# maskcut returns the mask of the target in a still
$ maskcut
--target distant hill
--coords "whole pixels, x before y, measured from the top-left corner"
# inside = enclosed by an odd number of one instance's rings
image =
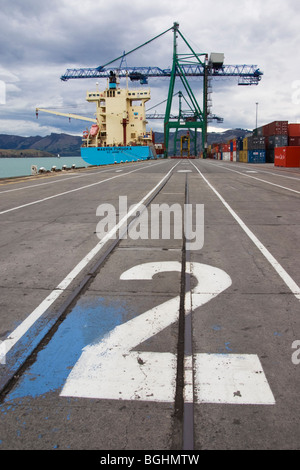
[[[213,133],[208,133],[208,145],[210,145],[214,143],[225,143],[230,140],[235,138],[239,138],[239,137],[243,138],[248,134],[252,132],[253,131],[242,129],[230,129],[232,130],[228,130],[221,133],[211,132]]]
[[[53,154],[50,153],[45,151],[29,149],[18,150],[14,149],[0,149],[0,158],[2,157],[6,157],[12,158],[10,157],[17,158],[32,158],[39,157],[37,158],[46,157],[53,157]]]
[[[49,154],[55,155],[59,154],[62,156],[80,156],[80,149],[82,140],[81,136],[74,136],[62,133],[62,134],[51,133],[51,134],[45,137],[38,136],[26,137],[3,134],[0,134],[0,156],[26,156],[24,150],[31,150],[30,154],[34,156],[34,151],[40,151],[43,152],[49,156]],[[216,133],[217,132],[208,133],[208,144],[226,142],[231,139],[237,137],[243,137],[250,132],[249,130],[239,129],[232,129],[224,132]],[[155,132],[155,139],[156,143],[160,143],[164,141],[164,137],[163,133]],[[173,145],[174,133],[170,133],[170,149],[173,149]],[[198,151],[201,151],[201,139],[199,136],[198,143]],[[186,133],[185,129],[178,132],[178,138],[179,136]],[[38,156],[43,156],[38,152],[36,152]]]
[[[74,136],[67,134],[58,134],[52,133],[51,135],[44,137],[39,136],[29,137],[25,137],[2,134],[0,134],[0,149],[5,150],[16,150],[20,151],[29,149],[43,151],[55,155],[59,154],[62,156],[80,156],[80,149],[82,138],[79,136]]]

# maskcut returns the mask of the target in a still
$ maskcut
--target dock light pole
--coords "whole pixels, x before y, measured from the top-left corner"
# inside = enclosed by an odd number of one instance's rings
[[[257,130],[258,122],[258,104],[260,103],[256,102],[256,128]]]

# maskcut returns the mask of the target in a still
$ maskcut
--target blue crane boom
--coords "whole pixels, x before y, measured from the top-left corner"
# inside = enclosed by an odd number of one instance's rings
[[[70,79],[93,78],[108,78],[111,71],[118,74],[119,78],[124,78],[128,75],[129,79],[133,81],[139,81],[142,83],[147,83],[148,78],[161,77],[170,77],[172,73],[172,69],[170,68],[164,69],[157,67],[146,66],[148,67],[118,67],[106,69],[107,68],[79,68],[67,69],[64,75],[61,76],[61,80],[66,81]],[[215,77],[237,77],[239,80],[238,85],[257,85],[261,79],[263,74],[256,65],[245,65],[224,65],[221,67],[211,69],[210,76]],[[204,76],[204,66],[200,64],[189,64],[180,66],[186,76]],[[178,70],[175,75],[180,76],[180,72]]]

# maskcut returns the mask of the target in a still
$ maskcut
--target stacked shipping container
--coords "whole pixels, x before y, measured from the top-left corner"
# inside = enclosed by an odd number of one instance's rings
[[[226,143],[228,144],[222,144],[222,160],[229,161],[230,161],[230,143]]]
[[[275,121],[259,128],[253,131],[258,135],[263,135],[265,138],[266,162],[274,163],[275,153],[275,148],[279,147],[288,146],[288,121]]]
[[[300,167],[300,124],[288,124],[287,141],[287,145],[275,148],[275,152],[274,161],[275,166]]]
[[[289,124],[288,129],[288,146],[300,146],[300,124]]]
[[[220,144],[212,144],[209,149],[209,157],[229,161],[237,161],[249,163],[264,163],[266,162],[273,163],[277,166],[287,166],[300,167],[300,124],[289,124],[288,121],[275,121],[261,127],[254,129],[253,133],[245,137],[244,139],[240,138],[233,139],[226,143]]]
[[[265,163],[266,159],[265,142],[265,136],[252,135],[248,137],[247,138],[247,145],[248,155],[246,156],[248,164],[249,163]]]
[[[208,152],[212,159],[217,159],[221,160],[222,146],[222,144],[214,144],[210,146],[209,147],[209,152]]]

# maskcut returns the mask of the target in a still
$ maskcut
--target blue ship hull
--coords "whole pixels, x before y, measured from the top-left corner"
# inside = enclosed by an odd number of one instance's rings
[[[91,165],[107,165],[116,163],[135,162],[135,161],[153,159],[155,158],[152,148],[149,146],[125,146],[121,147],[81,147],[81,156],[83,160],[87,163]]]

